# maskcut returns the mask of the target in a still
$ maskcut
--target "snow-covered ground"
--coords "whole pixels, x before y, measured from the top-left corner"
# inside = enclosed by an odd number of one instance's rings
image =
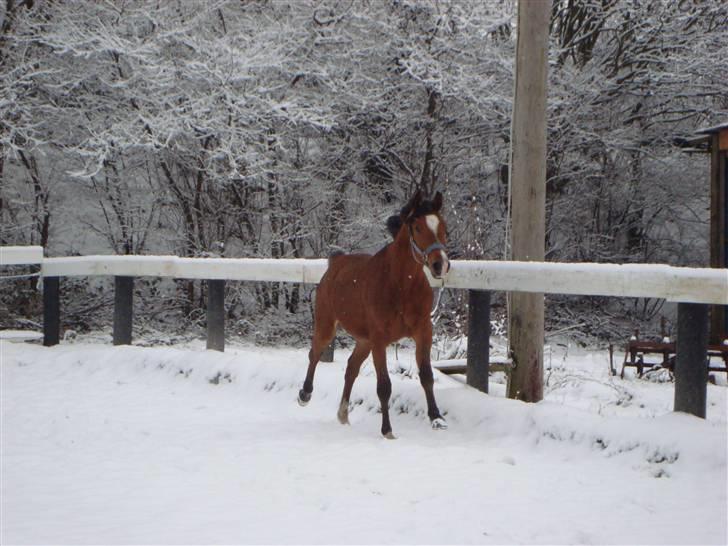
[[[493,382],[491,396],[474,391],[456,379],[437,374],[436,397],[450,424],[449,431],[431,431],[411,349],[399,349],[399,362],[389,353],[393,382],[392,419],[397,441],[380,438],[374,375],[369,361],[354,387],[349,427],[336,421],[347,351],[338,350],[335,364],[319,364],[313,399],[305,409],[297,405],[295,396],[305,374],[306,350],[234,346],[222,353],[208,352],[198,345],[146,348],[77,341],[52,348],[0,341],[2,361],[2,544],[257,543],[465,543],[726,544],[726,385],[709,386],[708,420],[672,413],[673,384],[609,376],[606,353],[579,351],[556,344],[547,354],[546,401],[530,405],[502,398],[503,386]]]

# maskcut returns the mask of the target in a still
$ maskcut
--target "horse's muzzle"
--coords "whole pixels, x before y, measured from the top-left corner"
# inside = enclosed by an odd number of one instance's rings
[[[449,260],[445,258],[433,261],[430,266],[430,270],[434,278],[439,279],[444,279],[449,272],[450,268]]]

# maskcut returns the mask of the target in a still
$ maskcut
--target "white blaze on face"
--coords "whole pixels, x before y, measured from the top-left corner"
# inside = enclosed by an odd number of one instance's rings
[[[428,226],[431,230],[437,239],[437,232],[439,225],[439,219],[437,215],[427,215],[426,218],[426,222]]]
[[[433,233],[435,237],[436,241],[439,241],[438,234],[438,230],[440,221],[437,215],[432,214],[425,217],[427,225]],[[449,271],[449,260],[445,251],[441,249],[440,252],[442,258],[443,264],[442,276],[444,277]]]

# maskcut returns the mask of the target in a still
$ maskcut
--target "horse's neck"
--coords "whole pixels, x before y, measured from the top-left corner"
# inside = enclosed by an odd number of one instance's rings
[[[409,280],[420,277],[426,278],[424,273],[422,264],[417,262],[412,251],[410,239],[405,227],[403,226],[395,239],[390,245],[388,254],[388,258],[390,262],[390,269],[396,277]]]

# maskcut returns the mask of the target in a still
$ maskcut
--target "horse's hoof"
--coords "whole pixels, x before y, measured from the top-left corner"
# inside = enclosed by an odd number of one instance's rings
[[[311,393],[306,393],[302,388],[299,392],[298,397],[298,404],[303,407],[307,405],[311,398]]]
[[[348,401],[342,400],[339,407],[337,413],[337,417],[339,422],[343,425],[349,425],[348,415],[349,413],[349,408]]]
[[[431,421],[432,429],[434,430],[447,430],[448,428],[448,423],[442,418],[440,417],[435,419]]]
[[[394,435],[392,431],[390,431],[385,434],[384,433],[384,438],[388,439],[389,440],[393,440],[397,439],[395,435]]]

